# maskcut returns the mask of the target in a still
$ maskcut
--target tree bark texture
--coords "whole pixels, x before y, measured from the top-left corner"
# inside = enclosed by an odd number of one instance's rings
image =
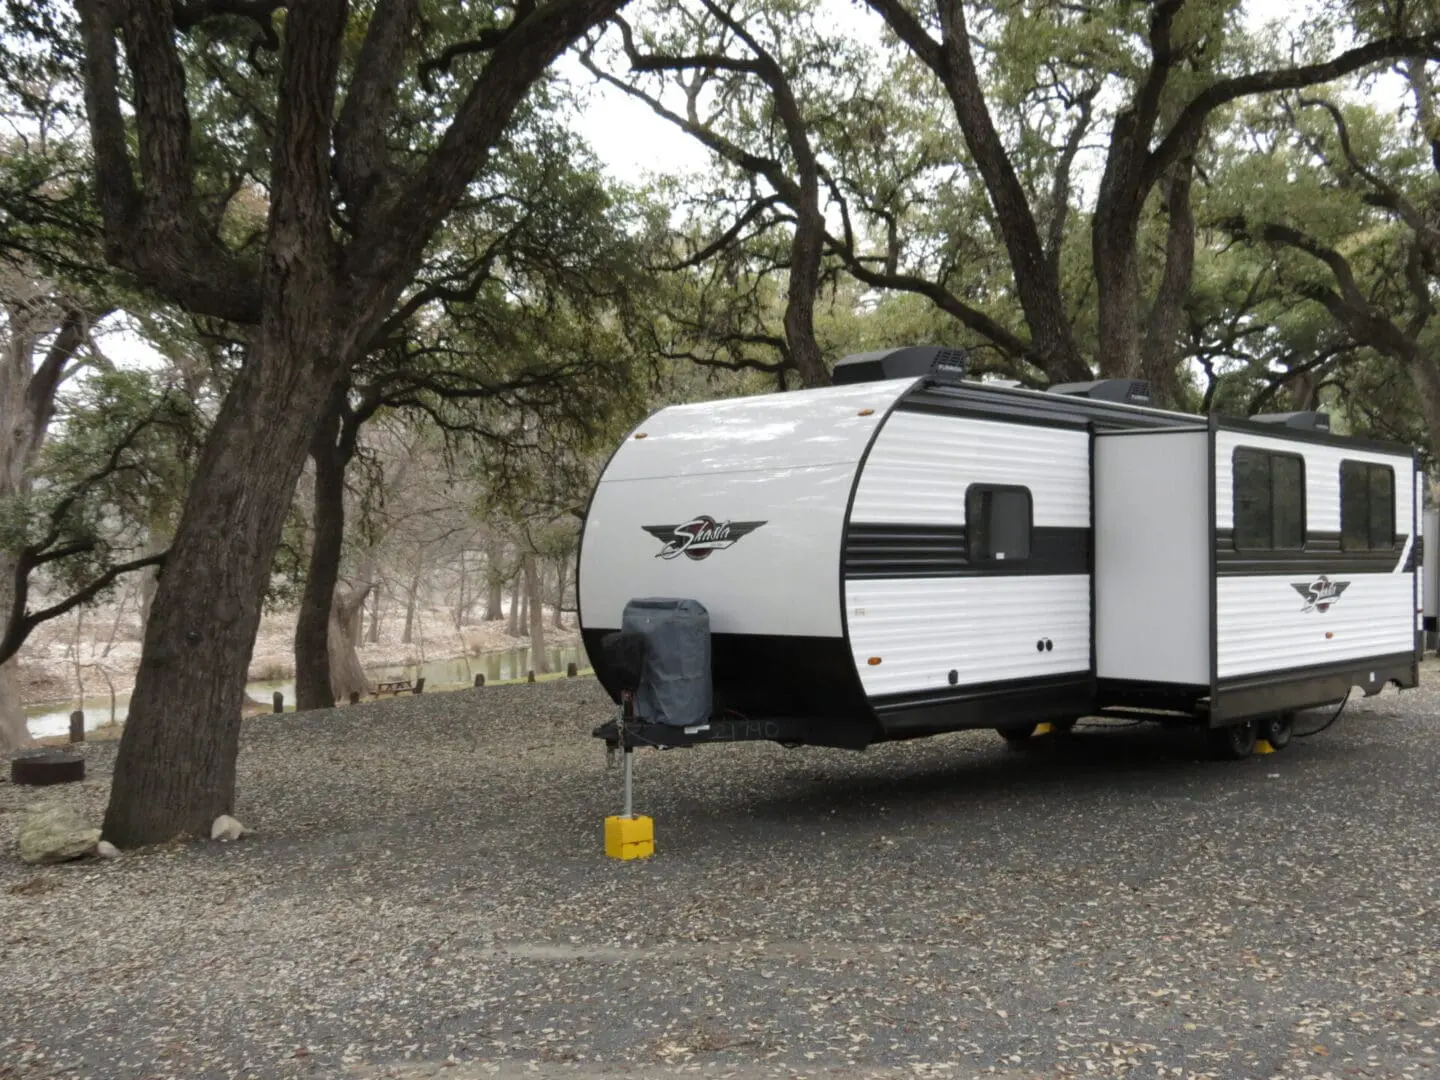
[[[412,577],[407,593],[407,601],[405,621],[402,637],[402,644],[408,645],[413,643],[413,633],[420,582],[420,577],[417,571]]]
[[[511,599],[506,628],[508,636],[513,638],[520,636],[521,625],[520,620],[521,596],[521,586],[520,581],[518,577],[512,584]]]
[[[371,601],[369,627],[365,639],[367,644],[380,644],[380,625],[382,605],[382,588],[376,587],[373,592]]]
[[[84,318],[77,309],[52,310],[56,307],[39,287],[18,279],[8,293],[23,292],[14,305],[6,304],[6,336],[0,356],[0,500],[23,497],[31,490],[31,471],[47,434],[64,371],[83,340]],[[31,744],[19,687],[18,659],[13,656],[0,664],[0,754]],[[0,621],[0,640],[7,637],[13,620],[17,625],[24,614],[23,597],[17,597],[17,575],[21,572],[20,553],[0,549]],[[46,337],[50,340],[38,365],[35,359]]]
[[[991,116],[973,55],[963,0],[936,0],[943,37],[937,43],[901,0],[867,0],[896,33],[938,77],[951,100],[967,146],[982,177],[1013,270],[1017,293],[1031,334],[1031,349],[1051,381],[1084,380],[1091,375],[1075,344],[1055,268],[1047,255],[1028,197]]]
[[[331,393],[326,412],[310,442],[309,451],[315,472],[313,538],[305,585],[299,608],[295,633],[296,707],[299,711],[333,707],[330,647],[331,626],[342,557],[345,525],[344,480],[347,463],[343,442],[344,387],[338,383]]]
[[[531,667],[537,674],[545,674],[550,672],[544,637],[544,613],[541,599],[539,574],[536,555],[527,552],[524,559],[525,594],[527,598]]]
[[[19,686],[18,657],[12,657],[0,665],[0,755],[32,744]],[[0,611],[9,611],[11,604],[11,593],[16,561],[10,553],[0,550]]]
[[[358,625],[371,587],[367,585],[343,594],[335,593],[328,623],[327,644],[330,685],[329,690],[333,701],[346,701],[352,693],[369,694],[372,688],[358,655]]]
[[[556,630],[564,630],[563,612],[567,582],[567,559],[562,557],[556,560],[556,599],[553,614],[553,625]]]
[[[287,11],[279,60],[277,109],[271,148],[267,234],[258,261],[226,249],[197,191],[187,92],[171,4],[77,2],[85,60],[85,99],[108,259],[193,312],[229,319],[251,328],[248,354],[213,426],[197,466],[152,608],[128,720],[117,758],[103,835],[124,848],[206,833],[215,817],[232,809],[244,685],[274,554],[309,444],[338,377],[366,350],[418,267],[427,244],[484,166],[530,87],[571,41],[615,12],[624,0],[555,0],[533,8],[521,7],[502,47],[491,52],[429,156],[403,174],[387,170],[388,85],[398,83],[415,4],[403,4],[369,20],[350,90],[361,104],[345,113],[339,147],[333,145],[341,54],[350,13],[346,0],[310,0]],[[352,212],[353,238],[342,247],[334,228],[336,179]],[[134,151],[121,97],[121,85],[133,87]],[[118,37],[130,79],[121,80]],[[333,149],[341,156],[339,178],[332,172]]]
[[[1155,296],[1148,321],[1140,374],[1150,382],[1153,399],[1161,406],[1174,407],[1181,405],[1179,368],[1182,344],[1180,339],[1185,305],[1191,290],[1195,257],[1196,226],[1191,201],[1194,161],[1189,156],[1176,164],[1165,188],[1167,221],[1166,260],[1161,282]]]

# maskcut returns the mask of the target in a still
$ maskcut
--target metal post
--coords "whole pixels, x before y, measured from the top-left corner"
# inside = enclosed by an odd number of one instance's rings
[[[633,817],[632,786],[633,764],[633,747],[625,746],[624,751],[624,806],[623,817],[629,819]]]

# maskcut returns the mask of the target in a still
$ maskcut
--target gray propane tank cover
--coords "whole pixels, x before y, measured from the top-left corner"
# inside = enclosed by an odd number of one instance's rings
[[[712,688],[710,622],[707,609],[698,600],[666,598],[635,598],[627,603],[622,616],[622,629],[643,634],[647,642],[644,669],[636,697],[636,713],[641,720],[680,727],[708,722],[712,711]]]
[[[85,759],[80,754],[54,748],[42,748],[21,751],[14,756],[11,762],[11,781],[17,785],[44,786],[82,781],[85,776]]]

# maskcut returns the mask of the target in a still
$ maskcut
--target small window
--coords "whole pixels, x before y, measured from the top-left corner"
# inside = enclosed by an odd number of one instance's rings
[[[970,562],[1011,561],[1027,559],[1031,553],[1032,502],[1030,491],[1023,487],[1005,487],[986,485],[972,485],[966,492],[966,534]]]
[[[1392,550],[1395,542],[1394,470],[1387,466],[1347,460],[1341,463],[1340,490],[1342,549],[1347,551]]]
[[[1305,475],[1303,459],[1297,455],[1269,452],[1246,447],[1235,449],[1232,461],[1234,497],[1234,542],[1236,550],[1303,550],[1305,541]]]

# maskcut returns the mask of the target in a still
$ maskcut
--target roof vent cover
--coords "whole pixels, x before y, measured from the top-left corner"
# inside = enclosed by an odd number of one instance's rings
[[[839,385],[907,378],[918,378],[931,375],[942,381],[957,381],[964,376],[968,358],[963,350],[934,346],[908,346],[881,350],[846,356],[836,363],[832,377],[833,384]]]
[[[1327,414],[1316,411],[1300,411],[1280,414],[1261,414],[1251,417],[1253,421],[1297,429],[1324,432],[1331,432],[1330,418]]]
[[[1086,382],[1079,382],[1051,385],[1048,392],[1088,398],[1094,400],[1117,402],[1135,405],[1150,405],[1152,400],[1149,381],[1125,379],[1103,379]]]

